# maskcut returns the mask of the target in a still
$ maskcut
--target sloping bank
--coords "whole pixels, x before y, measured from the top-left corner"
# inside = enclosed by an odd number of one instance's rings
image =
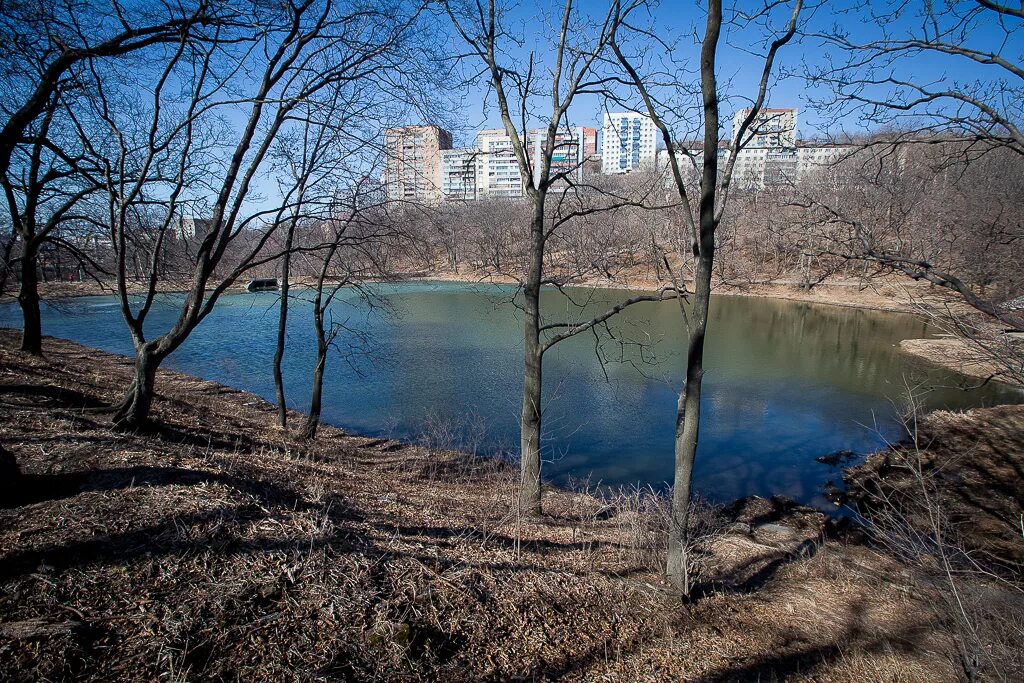
[[[274,409],[256,396],[184,375],[161,370],[156,411],[160,427],[145,435],[113,432],[98,408],[115,399],[131,373],[129,360],[49,338],[43,360],[18,355],[15,331],[0,331],[0,444],[6,483],[0,515],[0,680],[128,680],[236,678],[244,680],[826,680],[833,681],[954,680],[954,651],[937,615],[897,562],[868,548],[823,534],[820,515],[758,500],[739,506],[708,543],[700,600],[684,605],[659,583],[661,528],[655,502],[635,495],[608,501],[568,491],[547,491],[543,520],[519,519],[513,503],[517,474],[507,466],[405,444],[346,435],[328,426],[311,444],[292,441],[274,427]]]

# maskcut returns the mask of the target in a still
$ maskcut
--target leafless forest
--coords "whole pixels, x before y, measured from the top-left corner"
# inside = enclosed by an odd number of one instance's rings
[[[544,564],[547,533],[568,533],[631,549],[613,562],[617,591],[643,591],[651,612],[710,610],[737,584],[756,592],[754,563],[728,565],[717,553],[752,513],[727,521],[692,495],[710,304],[723,291],[811,296],[826,289],[836,304],[851,292],[904,291],[902,306],[926,318],[980,368],[976,380],[1024,386],[1024,8],[1001,2],[703,2],[685,10],[652,0],[521,5],[493,0],[414,2],[379,0],[286,0],[277,3],[199,0],[3,0],[0,21],[0,186],[3,190],[0,295],[20,310],[21,330],[5,337],[0,394],[11,424],[0,433],[6,513],[26,515],[1,562],[0,672],[13,680],[90,677],[189,679],[226,676],[230,668],[211,666],[227,643],[207,633],[205,659],[155,656],[138,672],[55,663],[42,654],[48,638],[74,639],[94,626],[78,607],[66,606],[77,626],[53,620],[27,572],[54,572],[49,551],[21,547],[35,525],[32,507],[76,495],[44,490],[62,468],[25,459],[30,435],[60,429],[59,443],[77,442],[78,429],[102,430],[100,464],[119,449],[144,449],[150,479],[221,468],[205,482],[260,497],[263,509],[327,510],[298,525],[343,526],[401,512],[379,509],[366,450],[387,461],[389,445],[346,441],[321,420],[324,383],[348,330],[331,316],[341,292],[373,298],[373,282],[434,278],[512,283],[523,332],[522,400],[514,468],[489,462],[476,474],[437,424],[411,460],[380,475],[410,499],[430,495],[402,477],[443,451],[456,474],[415,469],[429,483],[466,498],[472,520],[458,539],[482,554],[497,533],[514,576],[525,552]],[[973,428],[958,417],[925,415],[908,389],[905,440],[849,473],[854,523],[821,521],[814,535],[783,547],[780,563],[828,551],[847,559],[864,549],[880,574],[898,573],[911,611],[930,609],[939,638],[921,646],[906,677],[889,661],[876,680],[1017,680],[1024,673],[1021,568],[1024,561],[1024,418],[1009,407],[990,409]],[[579,498],[544,486],[541,465],[545,353],[578,334],[600,334],[604,323],[642,301],[677,307],[686,333],[673,342],[687,362],[677,395],[672,490]],[[402,574],[382,579],[347,554],[342,590],[357,596],[362,645],[333,663],[295,658],[294,678],[457,680],[474,659],[467,647],[497,648],[464,624],[443,626],[476,579],[422,555],[413,559],[447,608],[417,594],[403,615],[360,619],[407,589]],[[248,416],[186,408],[193,441],[176,473],[153,474],[171,453],[183,381],[161,368],[226,296],[256,278],[277,279],[276,410]],[[522,182],[521,197],[471,199],[395,197],[384,180],[396,162],[385,131],[420,122],[466,128],[470,100],[503,135]],[[68,371],[55,372],[43,333],[44,303],[97,291],[114,295],[135,350],[99,387],[63,345]],[[653,122],[657,161],[622,174],[605,173],[595,157],[564,165],[558,135],[581,122],[583,112],[637,112]],[[770,124],[781,93],[797,93],[817,124],[811,143],[837,151],[830,161],[801,171],[771,167],[755,185],[744,181],[742,165]],[[782,663],[761,659],[739,670],[645,669],[623,654],[611,679],[769,680],[827,674],[836,654],[816,651]],[[309,292],[317,350],[308,411],[289,412],[281,374],[292,291]],[[621,301],[590,319],[545,317],[540,292],[569,287],[630,289]],[[353,489],[266,493],[282,462],[320,468],[320,454],[343,469],[320,478],[354,477]],[[249,462],[235,475],[211,434],[242,429],[253,431]],[[372,557],[392,523],[396,535],[430,535],[397,517],[352,535],[361,557]],[[525,645],[519,663],[477,664],[468,677],[532,679]],[[297,568],[316,533],[292,525],[276,552]],[[180,292],[175,323],[155,336],[147,324],[158,298]],[[323,591],[330,591],[328,553],[346,553],[340,530],[316,549]],[[601,678],[581,664],[532,671],[533,679]],[[240,619],[283,619],[288,610],[275,589],[242,600],[277,602],[275,617],[246,612]],[[942,463],[982,452],[976,473],[950,472]],[[582,609],[586,571],[559,608]],[[399,653],[388,669],[368,655],[383,643]],[[58,649],[69,662],[101,656],[75,644]],[[544,628],[502,625],[524,644]],[[865,680],[859,661],[843,663],[843,679]],[[905,634],[877,646],[886,652],[915,639]],[[541,604],[504,595],[501,609]],[[253,677],[279,677],[283,670],[255,668]],[[353,514],[330,513],[330,495]],[[274,475],[259,475],[256,462],[270,462]]]

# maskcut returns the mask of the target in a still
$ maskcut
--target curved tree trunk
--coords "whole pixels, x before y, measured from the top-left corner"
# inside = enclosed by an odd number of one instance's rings
[[[116,428],[126,430],[138,430],[148,425],[154,392],[156,372],[164,358],[149,344],[145,344],[137,350],[134,378],[122,401],[116,406],[112,421]]]
[[[23,316],[23,328],[20,350],[33,355],[42,355],[42,339],[40,301],[39,297],[37,264],[34,252],[26,244],[26,250],[21,259],[21,279],[18,300]]]

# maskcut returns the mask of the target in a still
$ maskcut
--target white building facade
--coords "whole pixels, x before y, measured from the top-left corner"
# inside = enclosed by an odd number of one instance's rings
[[[476,139],[478,154],[476,162],[476,191],[478,197],[506,198],[524,196],[524,183],[518,162],[512,147],[511,139],[504,129],[490,129],[479,132]]]
[[[624,173],[643,167],[654,169],[656,161],[657,139],[657,129],[652,119],[648,116],[633,112],[604,113],[602,145],[602,172],[606,174]]]
[[[479,154],[477,148],[460,148],[440,151],[442,195],[445,200],[473,200],[477,198],[477,166]]]

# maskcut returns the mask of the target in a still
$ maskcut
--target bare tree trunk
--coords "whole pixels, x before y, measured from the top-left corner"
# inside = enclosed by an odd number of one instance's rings
[[[329,347],[327,343],[323,325],[323,314],[318,305],[315,314],[315,320],[317,331],[317,360],[314,370],[311,391],[310,408],[306,420],[300,433],[301,438],[310,440],[315,438],[319,427],[322,407],[322,391],[327,352]]]
[[[42,339],[40,301],[38,289],[38,277],[35,248],[26,243],[21,258],[21,279],[18,299],[23,315],[23,329],[20,350],[33,355],[42,355]]]
[[[289,296],[290,258],[294,232],[294,221],[289,227],[286,237],[282,266],[280,290],[280,304],[277,341],[276,345],[273,370],[278,410],[278,423],[282,430],[287,430],[287,411],[282,369],[282,365],[285,349]]]
[[[687,533],[692,483],[692,474],[698,445],[701,395],[702,391],[704,343],[711,295],[710,286],[714,255],[698,259],[695,277],[694,307],[690,321],[685,384],[677,402],[677,416],[674,447],[675,451],[675,466],[669,544],[666,573],[671,584],[685,594],[689,592],[689,585],[686,551],[688,543]]]
[[[154,395],[156,373],[164,356],[157,351],[155,345],[151,342],[140,346],[137,351],[134,378],[125,396],[115,409],[112,421],[115,427],[124,430],[136,430],[147,426]]]
[[[522,515],[538,517],[541,513],[541,472],[540,441],[542,422],[542,361],[543,353],[540,342],[540,295],[543,258],[543,199],[536,203],[531,224],[531,263],[524,289],[524,380],[521,422],[521,469],[520,508]]]
[[[716,71],[716,54],[722,19],[721,0],[709,0],[707,10],[707,25],[701,52],[701,82],[704,117],[704,147],[699,216],[699,243],[693,247],[696,255],[694,306],[689,328],[685,385],[677,404],[677,422],[675,442],[675,472],[670,529],[670,538],[666,568],[667,577],[673,587],[685,593],[690,591],[686,554],[692,474],[698,443],[705,335],[711,297],[711,280],[714,262],[718,168],[719,116]]]

